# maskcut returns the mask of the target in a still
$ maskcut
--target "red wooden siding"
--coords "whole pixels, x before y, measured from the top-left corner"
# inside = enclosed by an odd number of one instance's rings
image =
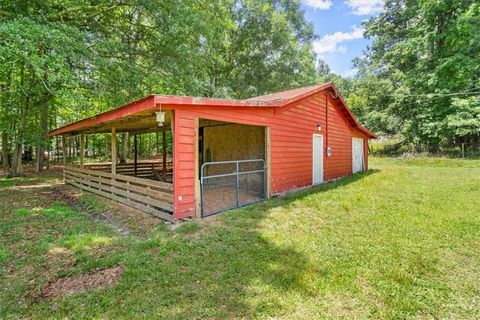
[[[179,108],[172,106],[163,107],[175,109],[174,124],[174,158],[175,218],[178,219],[195,215],[195,175],[196,119],[200,118],[254,125],[267,126],[271,127],[271,186],[272,194],[278,194],[296,188],[312,185],[312,134],[322,134],[324,138],[324,181],[352,174],[352,136],[364,137],[366,147],[368,140],[359,130],[352,129],[336,102],[328,97],[328,124],[327,126],[326,94],[322,92],[298,102],[296,105],[279,108],[262,108],[195,106],[183,106]],[[326,145],[327,141],[332,150],[331,158],[326,156]],[[319,133],[316,129],[318,123],[323,127]]]
[[[196,126],[195,113],[190,111],[182,110],[175,110],[174,117],[174,145],[173,149],[174,173],[174,216],[176,220],[195,215],[195,201],[194,197],[195,189],[195,148],[196,144],[195,139],[197,139],[196,132]]]

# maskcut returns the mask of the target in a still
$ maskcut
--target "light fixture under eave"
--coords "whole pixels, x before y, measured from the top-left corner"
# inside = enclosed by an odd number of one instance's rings
[[[156,116],[156,120],[158,124],[159,127],[163,126],[163,125],[165,121],[165,112],[161,111],[157,111],[156,113],[155,111]]]

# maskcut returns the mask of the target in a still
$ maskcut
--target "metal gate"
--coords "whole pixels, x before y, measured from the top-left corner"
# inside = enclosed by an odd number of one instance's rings
[[[201,205],[202,217],[208,216],[230,209],[245,205],[265,199],[265,163],[263,159],[252,159],[250,160],[226,161],[209,162],[205,163],[201,166],[200,180],[201,186]]]

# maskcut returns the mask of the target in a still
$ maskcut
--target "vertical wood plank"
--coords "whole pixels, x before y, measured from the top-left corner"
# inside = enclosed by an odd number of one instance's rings
[[[200,219],[201,215],[201,196],[199,170],[199,118],[195,118],[195,151],[194,156],[195,158],[194,163],[195,173],[194,177],[195,181],[195,191],[194,189],[195,195],[194,194],[195,201],[195,217]]]

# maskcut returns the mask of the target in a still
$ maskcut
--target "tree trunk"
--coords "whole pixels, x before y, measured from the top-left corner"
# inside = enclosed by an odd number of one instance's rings
[[[63,166],[65,167],[67,164],[67,156],[66,158],[67,152],[66,137],[64,136],[62,136],[62,158]]]
[[[7,174],[9,170],[10,163],[9,158],[9,149],[8,134],[6,130],[5,129],[2,133],[2,156],[3,170],[5,174]]]
[[[47,144],[47,154],[46,169],[48,170],[50,169],[51,155],[51,144]]]
[[[60,160],[59,155],[60,150],[59,145],[59,137],[57,136],[55,136],[55,145],[56,159],[55,163],[58,164]]]
[[[88,153],[89,147],[89,143],[88,136],[86,133],[84,137],[85,139],[85,147],[84,145],[85,151],[84,156],[87,157],[89,156],[89,151]]]
[[[29,103],[29,96],[23,98],[23,102],[20,106],[20,117],[18,129],[18,133],[15,138],[14,149],[12,159],[12,164],[10,170],[9,176],[12,177],[17,176],[21,173],[22,161],[22,151],[24,136],[25,128],[27,124],[27,111]],[[20,73],[20,86],[23,87],[24,83],[25,73],[25,69],[23,65],[22,65]]]
[[[111,151],[110,143],[109,143],[111,139],[107,139],[109,138],[106,134],[105,137],[105,157],[106,157],[110,156],[111,159]]]
[[[121,142],[120,159],[120,163],[126,163],[126,159],[127,159],[126,155],[127,151],[127,137],[128,139],[127,133],[122,133],[121,138]]]
[[[15,144],[12,160],[12,163],[9,176],[13,177],[17,176],[21,173],[22,169],[22,159],[23,139],[23,135],[25,130],[26,122],[26,113],[24,110],[26,109],[25,106],[22,110],[18,134]]]
[[[73,148],[73,157],[75,161],[78,154],[77,150],[78,148],[78,142],[76,137],[74,137],[70,140],[72,140]]]
[[[37,151],[36,172],[43,171],[44,163],[44,156],[48,139],[48,118],[49,104],[48,100],[40,104],[40,124],[38,142],[37,147]]]
[[[136,177],[137,173],[137,167],[138,155],[137,151],[138,144],[137,139],[137,135],[134,135],[134,174]]]
[[[81,134],[79,138],[80,138],[80,166],[82,169],[84,165],[85,147],[85,135],[83,134]]]

